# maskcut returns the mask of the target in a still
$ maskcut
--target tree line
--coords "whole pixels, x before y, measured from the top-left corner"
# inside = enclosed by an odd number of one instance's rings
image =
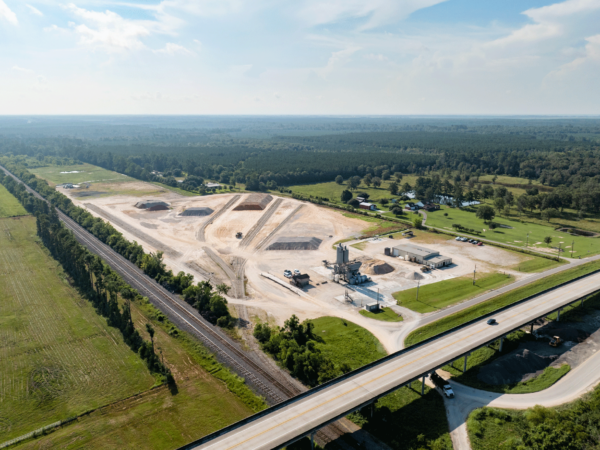
[[[154,328],[147,323],[147,330],[151,338],[150,342],[144,340],[133,323],[130,304],[131,300],[141,300],[142,296],[121,279],[118,275],[98,257],[77,242],[72,232],[63,226],[54,207],[26,191],[24,186],[0,171],[0,181],[23,205],[28,211],[36,217],[37,234],[50,253],[62,266],[82,296],[90,301],[98,313],[107,319],[109,325],[120,330],[125,343],[145,361],[150,371],[164,377],[168,383],[174,383],[174,379],[170,371],[159,358],[154,347]],[[118,297],[119,295],[126,301],[121,307],[119,304]]]

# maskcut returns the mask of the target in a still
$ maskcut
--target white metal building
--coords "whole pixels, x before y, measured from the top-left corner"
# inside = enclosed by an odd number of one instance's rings
[[[452,259],[448,257],[440,255],[438,251],[433,250],[411,244],[402,244],[392,248],[392,256],[401,257],[408,261],[416,262],[422,264],[435,268],[446,266],[452,264]]]

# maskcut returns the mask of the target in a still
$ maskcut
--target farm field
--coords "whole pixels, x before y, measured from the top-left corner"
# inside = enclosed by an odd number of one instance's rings
[[[2,185],[0,185],[0,218],[14,217],[19,216],[23,216],[28,214],[24,208],[12,194]]]
[[[264,402],[253,394],[243,383],[219,364],[212,355],[187,334],[179,331],[174,338],[171,326],[164,320],[159,320],[156,311],[150,306],[133,302],[132,315],[137,328],[143,331],[146,323],[152,323],[156,333],[154,338],[157,347],[161,348],[163,358],[173,373],[177,386],[173,391],[166,385],[149,390],[136,397],[124,400],[84,417],[73,423],[37,440],[27,442],[17,447],[18,449],[67,448],[76,440],[78,448],[94,449],[137,448],[160,450],[172,450],[241,419],[264,407]],[[149,339],[144,331],[144,339]]]
[[[528,247],[540,251],[556,254],[558,250],[551,248],[560,245],[563,250],[561,256],[570,258],[572,242],[574,244],[573,258],[591,256],[600,253],[600,239],[591,237],[577,236],[572,236],[564,232],[555,231],[554,227],[531,223],[526,223],[498,216],[493,221],[511,228],[498,228],[491,230],[482,220],[477,218],[474,212],[442,206],[441,210],[427,213],[426,225],[434,227],[452,230],[452,224],[459,224],[466,227],[486,231],[479,234],[483,238],[520,247],[526,247],[528,239]],[[552,240],[550,247],[542,242],[546,236],[550,236]],[[448,212],[448,216],[443,215]],[[527,239],[528,232],[530,237]]]
[[[131,182],[136,180],[125,175],[86,163],[72,165],[52,165],[44,167],[29,169],[30,172],[48,181],[52,186],[65,183],[79,184],[84,182],[97,183],[114,183]],[[75,173],[62,173],[64,172],[77,172]]]
[[[124,343],[120,333],[106,324],[106,320],[97,314],[89,302],[83,299],[70,286],[60,267],[37,242],[35,217],[0,219],[0,303],[2,307],[0,314],[0,401],[0,443],[50,424],[149,389],[155,382],[142,360]]]
[[[375,361],[387,355],[387,353],[381,344],[374,335],[365,329],[349,321],[335,317],[322,317],[311,321],[314,325],[314,334],[325,341],[316,346],[337,365],[344,363],[348,363],[353,370],[371,362]]]
[[[482,294],[489,290],[498,288],[514,281],[514,277],[498,273],[490,273],[477,276],[475,285],[472,282],[472,276],[466,276],[445,280],[432,284],[425,285],[419,288],[418,297],[417,301],[417,288],[413,288],[395,293],[393,295],[400,305],[422,314],[435,311]]]

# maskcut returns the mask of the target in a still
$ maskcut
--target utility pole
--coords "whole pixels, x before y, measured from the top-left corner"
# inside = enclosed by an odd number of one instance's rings
[[[417,291],[416,296],[416,300],[418,303],[418,297],[419,289],[420,281],[418,281]]]
[[[476,273],[476,263],[475,266],[473,276],[473,285],[475,285]]]
[[[559,257],[561,248],[561,244],[559,242],[559,244],[557,252],[557,261],[559,261]]]
[[[573,255],[574,244],[574,240],[572,241],[571,252],[571,259]]]
[[[528,248],[528,240],[529,232],[527,233],[526,248]]]

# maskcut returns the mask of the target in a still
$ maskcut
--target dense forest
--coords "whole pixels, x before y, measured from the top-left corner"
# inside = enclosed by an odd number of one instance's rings
[[[593,119],[512,119],[440,118],[436,119],[398,118],[218,118],[214,117],[182,118],[108,118],[83,119],[55,118],[32,119],[29,124],[17,118],[0,119],[0,153],[30,156],[43,165],[47,158],[87,162],[143,180],[159,181],[176,186],[175,177],[188,176],[182,188],[197,191],[204,180],[215,180],[225,184],[243,183],[251,190],[334,180],[339,175],[345,178],[369,175],[380,177],[384,171],[424,175],[434,171],[457,171],[462,174],[490,174],[516,176],[538,181],[549,186],[580,186],[590,179],[600,177],[600,121]]]

